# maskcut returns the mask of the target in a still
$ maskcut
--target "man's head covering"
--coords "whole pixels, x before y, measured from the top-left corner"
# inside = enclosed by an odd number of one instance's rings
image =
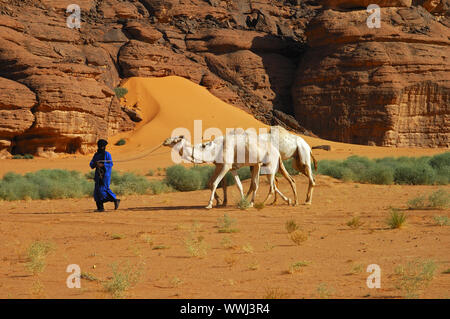
[[[98,148],[102,148],[106,146],[108,143],[106,140],[102,139],[101,139],[99,140],[98,140],[97,144]]]

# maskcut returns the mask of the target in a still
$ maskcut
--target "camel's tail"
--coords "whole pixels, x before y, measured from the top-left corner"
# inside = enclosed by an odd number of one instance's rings
[[[322,149],[328,151],[332,150],[331,149],[331,146],[329,145],[317,145],[319,146],[314,146],[310,149]]]

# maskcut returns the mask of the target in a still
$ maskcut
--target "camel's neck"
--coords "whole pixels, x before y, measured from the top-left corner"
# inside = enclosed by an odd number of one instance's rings
[[[185,160],[195,164],[208,163],[215,163],[216,158],[215,145],[210,146],[205,149],[202,144],[198,144],[193,146],[186,140],[183,140],[175,146],[176,150],[179,154],[181,158]]]
[[[195,164],[202,163],[202,161],[198,159],[201,158],[201,154],[197,154],[197,150],[186,140],[183,139],[183,140],[178,143],[174,146],[174,148],[178,153],[182,159]]]

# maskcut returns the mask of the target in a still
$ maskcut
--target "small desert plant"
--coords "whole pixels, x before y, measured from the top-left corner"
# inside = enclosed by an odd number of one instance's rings
[[[357,229],[358,228],[364,224],[360,219],[360,216],[354,216],[348,223],[347,221],[347,226],[348,226],[353,229]]]
[[[147,176],[154,176],[155,173],[154,170],[150,169],[146,175]]]
[[[443,272],[442,270],[442,274],[450,274],[450,268],[445,269]]]
[[[117,87],[115,88],[114,89],[115,95],[116,95],[118,99],[120,99],[125,96],[128,92],[129,91],[125,88],[121,87]]]
[[[398,210],[399,209],[391,208],[390,211],[390,215],[386,222],[391,229],[395,229],[403,227],[406,223],[406,221],[407,217],[405,213]]]
[[[248,254],[252,254],[254,251],[252,246],[248,243],[246,244],[242,247],[242,249],[243,251]]]
[[[299,229],[299,227],[294,220],[290,220],[286,222],[285,227],[288,233],[291,233]]]
[[[142,240],[147,244],[151,246],[153,245],[153,240],[149,234],[145,233],[141,233],[138,235],[141,240]]]
[[[303,267],[305,267],[311,263],[308,261],[298,261],[300,262],[296,262],[290,265],[288,272],[289,273],[291,274],[302,271]]]
[[[45,269],[46,263],[46,257],[49,252],[53,249],[53,244],[48,242],[38,241],[32,243],[28,249],[27,253],[27,257],[28,261],[26,264],[26,268],[34,274],[40,273]]]
[[[157,245],[153,247],[152,250],[161,250],[168,249],[171,247],[164,245]]]
[[[80,276],[81,279],[84,279],[90,281],[99,281],[99,279],[94,275],[88,272],[82,272]]]
[[[450,193],[442,189],[440,189],[428,195],[428,201],[424,195],[420,196],[408,201],[408,209],[445,209],[450,207]]]
[[[121,146],[126,144],[126,140],[125,139],[121,139],[119,140],[114,144],[117,146]]]
[[[41,298],[45,297],[45,288],[39,278],[38,278],[33,282],[31,290],[32,295],[37,296],[35,297]]]
[[[415,209],[422,209],[426,208],[426,197],[424,196],[419,196],[408,201],[407,206],[408,204],[408,209],[414,210]]]
[[[183,284],[183,282],[180,278],[176,277],[173,277],[170,282],[172,288],[176,288]]]
[[[283,291],[279,288],[266,288],[265,293],[263,297],[263,299],[285,299],[289,296],[288,293],[287,293]]]
[[[125,236],[121,234],[117,234],[117,233],[115,234],[111,234],[111,239],[115,240],[119,240],[125,238]]]
[[[111,279],[103,283],[105,290],[112,294],[112,298],[123,298],[127,290],[136,285],[140,279],[141,275],[141,271],[140,267],[136,266],[130,266],[128,263],[120,268],[116,262],[110,265],[113,273]]]
[[[231,238],[227,236],[223,237],[223,238],[220,243],[223,248],[227,249],[231,249],[236,247],[236,245],[234,245]]]
[[[317,288],[317,292],[319,296],[319,298],[324,299],[329,299],[335,292],[334,288],[333,287],[329,287],[326,283],[320,283]]]
[[[251,270],[258,270],[259,268],[259,264],[255,261],[254,261],[248,265],[248,269]]]
[[[239,209],[244,210],[248,210],[246,209],[250,208],[250,204],[249,200],[245,199],[247,198],[242,198],[238,203],[238,205]]]
[[[225,260],[226,264],[231,267],[235,265],[236,264],[238,260],[236,256],[229,254],[231,255],[226,256],[224,260]]]
[[[308,239],[308,235],[305,231],[298,229],[289,234],[289,238],[297,245],[301,245],[302,243]]]
[[[152,193],[153,194],[157,195],[163,193],[171,192],[174,190],[166,183],[167,182],[154,180],[149,182],[149,187]]]
[[[354,264],[351,269],[350,272],[350,274],[355,274],[362,273],[364,270],[364,265],[362,264]]]
[[[433,260],[421,260],[417,259],[409,262],[405,265],[401,265],[395,268],[395,272],[396,282],[396,288],[402,290],[406,298],[417,298],[420,291],[428,286],[433,278],[437,267]]]
[[[441,209],[445,209],[450,207],[450,192],[448,192],[442,189],[441,189],[434,192],[430,195],[428,199],[430,204],[429,203],[429,207],[434,208]]]
[[[442,226],[450,226],[450,220],[448,216],[434,216],[433,218],[437,225]]]
[[[233,226],[236,222],[236,220],[231,218],[226,214],[224,214],[223,218],[219,218],[218,221],[218,232],[221,233],[233,233],[238,232],[238,229],[234,228],[233,227]]]
[[[207,250],[208,246],[204,240],[204,236],[195,236],[191,234],[192,235],[187,238],[186,238],[184,242],[187,249],[190,255],[194,257],[205,257],[207,254]]]

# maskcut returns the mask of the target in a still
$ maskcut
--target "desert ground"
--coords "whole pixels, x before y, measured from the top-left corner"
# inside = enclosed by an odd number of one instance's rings
[[[119,210],[114,211],[111,203],[106,204],[106,213],[94,213],[95,204],[93,198],[0,202],[0,298],[112,298],[102,284],[113,277],[111,265],[116,264],[121,269],[130,269],[137,279],[122,297],[137,298],[405,298],[404,291],[396,288],[398,280],[395,270],[411,261],[434,261],[437,268],[429,285],[415,291],[420,298],[448,298],[450,294],[449,256],[450,234],[448,226],[438,226],[433,218],[438,215],[450,217],[450,212],[441,210],[406,210],[408,200],[441,189],[450,190],[449,186],[372,185],[339,181],[329,177],[317,175],[312,205],[287,206],[280,198],[276,205],[242,210],[237,207],[238,193],[236,187],[229,187],[229,206],[204,210],[209,196],[209,190],[123,197]],[[116,161],[114,169],[144,174],[150,169],[164,168],[172,165],[169,149],[162,148],[143,158],[130,160],[157,145],[176,127],[185,126],[192,131],[194,118],[204,120],[203,127],[265,127],[249,114],[224,104],[201,88],[175,77],[159,79],[133,79],[123,85],[130,91],[123,103],[138,104],[144,120],[133,132],[111,137],[109,149]],[[372,158],[391,156],[419,156],[443,153],[448,149],[399,148],[353,145],[305,137],[309,145],[331,144],[331,151],[315,150],[316,159],[341,159],[355,154]],[[30,160],[0,159],[0,176],[9,171],[23,173],[46,168],[60,168],[88,172],[89,155],[61,155],[55,158],[37,158]],[[27,249],[35,241],[50,242],[52,248],[45,258],[45,268],[34,275],[27,267]],[[367,266],[375,263],[381,267],[381,288],[371,289],[366,286]],[[407,213],[407,224],[399,229],[390,229],[386,222],[392,207]],[[82,273],[81,288],[68,288],[66,267],[72,264],[79,265]],[[287,221],[295,221],[304,239],[295,244],[286,228]],[[295,176],[299,197],[303,203],[307,187],[307,178]],[[262,200],[268,190],[266,179],[262,179],[256,202]],[[221,232],[220,224],[226,216],[231,222],[230,232]],[[355,229],[346,224],[355,216],[359,216],[361,225]],[[282,192],[292,197],[289,185],[283,180],[280,184]],[[112,145],[122,137],[128,142],[123,146]],[[178,94],[168,94],[167,88],[176,86]],[[163,174],[147,178],[163,179]],[[244,181],[244,186],[247,190],[250,182]],[[186,99],[183,92],[190,95],[192,99]],[[301,263],[295,270],[290,266]]]

